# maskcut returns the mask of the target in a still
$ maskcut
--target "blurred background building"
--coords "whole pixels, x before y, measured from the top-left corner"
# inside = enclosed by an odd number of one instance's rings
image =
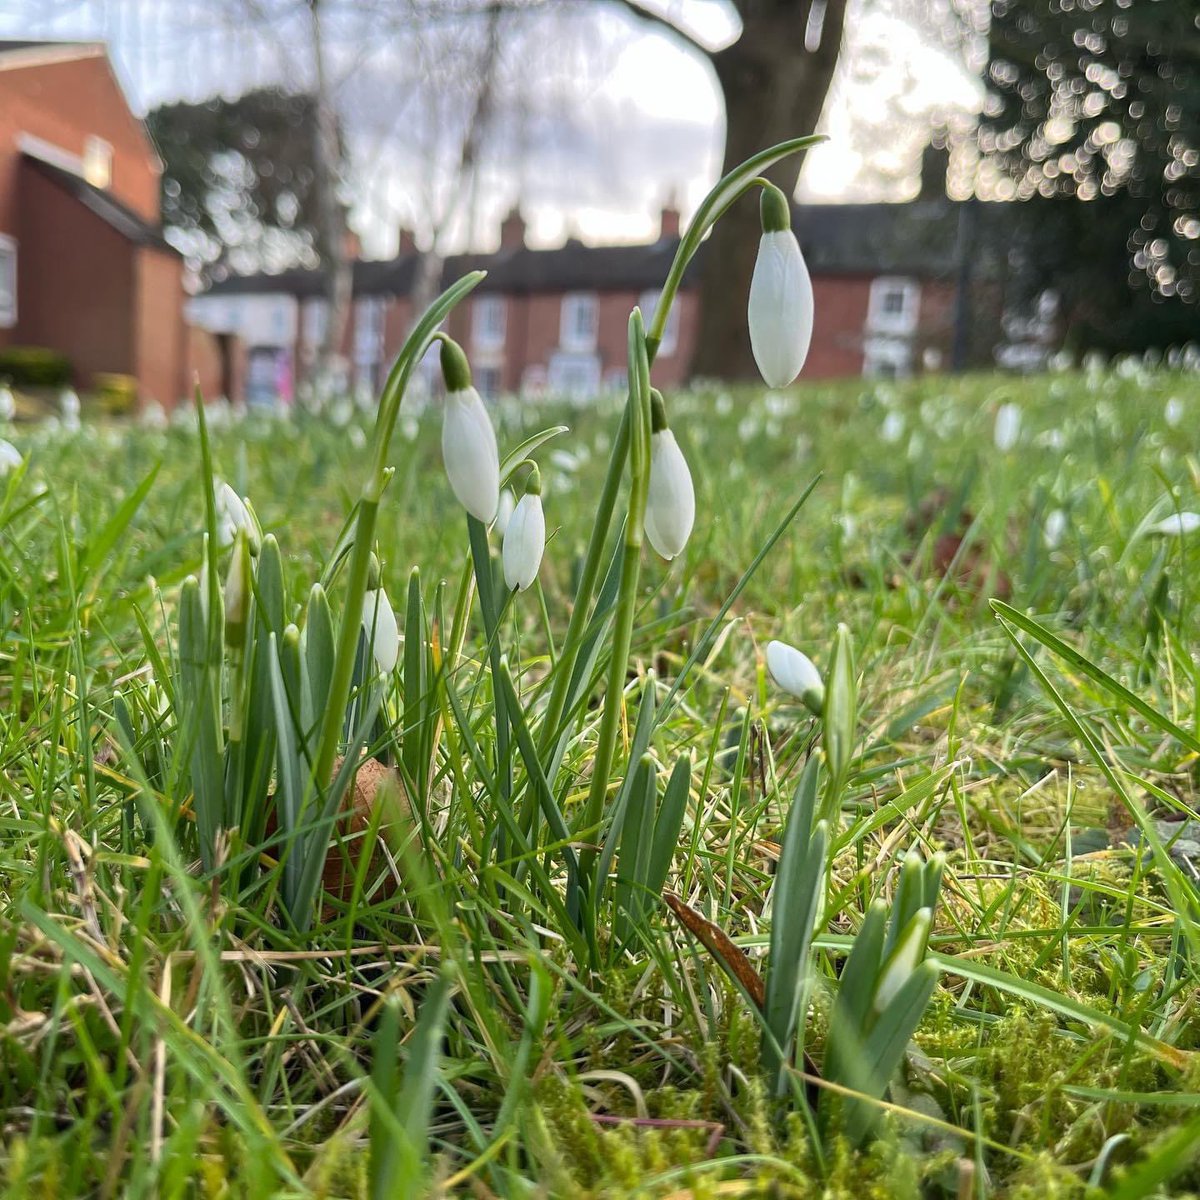
[[[817,324],[806,376],[889,375],[968,367],[1039,368],[1051,351],[1164,352],[1196,335],[1200,249],[1200,30],[1185,4],[1115,0],[1068,6],[1049,0],[243,0],[11,0],[0,21],[0,151],[0,374],[20,383],[60,376],[85,389],[123,379],[129,392],[170,405],[197,372],[207,395],[286,403],[312,389],[374,391],[415,315],[447,281],[478,265],[489,279],[452,318],[486,392],[597,394],[624,376],[624,321],[632,303],[652,311],[681,227],[720,171],[767,144],[818,128],[830,142],[768,173],[795,198],[794,223],[815,281]],[[759,233],[753,199],[733,206],[692,266],[656,368],[660,384],[752,375],[743,304]]]

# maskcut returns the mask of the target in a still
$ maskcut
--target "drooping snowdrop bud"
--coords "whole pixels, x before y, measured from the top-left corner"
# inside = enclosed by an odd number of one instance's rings
[[[398,628],[395,615],[384,588],[380,586],[368,589],[364,594],[362,620],[362,627],[376,665],[382,673],[389,674],[395,667],[398,660],[399,646]]]
[[[67,387],[60,392],[59,403],[64,425],[70,429],[78,429],[80,425],[81,403],[78,395],[73,388]]]
[[[651,389],[652,429],[650,475],[644,526],[646,535],[655,551],[669,562],[685,548],[693,526],[695,513],[694,489],[689,467],[668,425],[662,395],[655,389]]]
[[[214,492],[217,522],[218,544],[222,549],[231,545],[238,531],[245,531],[252,552],[256,552],[261,542],[261,533],[257,522],[247,504],[228,483],[214,479]]]
[[[20,466],[23,462],[23,458],[19,450],[9,441],[5,439],[0,439],[0,475],[6,474],[10,471]]]
[[[536,466],[532,464],[532,470],[523,495],[516,505],[508,522],[503,541],[502,562],[505,584],[508,589],[523,591],[530,587],[537,575],[545,548],[545,520],[542,506],[540,475]]]
[[[250,560],[248,536],[244,530],[239,530],[235,537],[233,552],[225,587],[224,604],[226,642],[232,649],[240,650],[245,643],[250,601]]]
[[[778,188],[768,184],[762,190],[760,205],[762,235],[749,293],[748,320],[752,351],[763,379],[770,387],[781,388],[790,385],[800,372],[808,353],[813,329],[813,294],[811,280],[797,240],[790,226],[790,212],[787,199]]]
[[[442,338],[441,362],[446,388],[446,394],[442,436],[443,459],[451,487],[457,499],[470,514],[485,524],[490,524],[497,513],[499,497],[499,459],[496,438],[489,415],[476,389],[472,386],[469,366],[465,355],[459,346],[448,338]]]
[[[499,537],[504,538],[510,520],[516,507],[516,501],[511,488],[506,488],[500,493],[497,512],[493,527]]]
[[[16,414],[16,404],[15,397],[10,387],[5,383],[0,383],[0,421],[11,421]]]
[[[769,672],[779,687],[799,699],[816,715],[822,715],[824,700],[824,683],[815,665],[805,654],[788,644],[773,639],[767,644],[766,659]]]
[[[1176,536],[1183,536],[1194,532],[1200,528],[1200,514],[1190,511],[1182,511],[1173,513],[1159,521],[1147,527],[1144,532],[1149,535]]]
[[[1001,406],[996,413],[994,429],[994,446],[1002,453],[1006,453],[1014,448],[1019,440],[1021,425],[1021,412],[1017,405],[1010,402]]]
[[[1059,545],[1067,528],[1067,517],[1064,510],[1055,508],[1048,513],[1043,524],[1043,542],[1046,548],[1053,550]]]

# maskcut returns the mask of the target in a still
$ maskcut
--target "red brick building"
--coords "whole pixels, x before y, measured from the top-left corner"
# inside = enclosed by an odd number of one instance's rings
[[[679,213],[665,208],[659,238],[645,245],[589,246],[573,240],[553,250],[526,247],[522,219],[515,212],[503,223],[500,248],[494,254],[453,256],[444,263],[443,286],[478,266],[489,273],[481,285],[450,317],[449,332],[467,348],[481,392],[560,393],[584,398],[608,387],[624,386],[627,315],[637,303],[649,317],[679,242]],[[801,205],[795,209],[795,226],[813,277],[816,314],[812,347],[804,371],[805,379],[908,373],[950,362],[955,307],[954,225],[958,208],[943,197],[901,204]],[[326,308],[320,272],[299,271],[227,278],[193,301],[190,316],[199,324],[243,339],[249,354],[249,399],[289,398],[292,387],[309,375],[325,328]],[[391,261],[359,261],[354,264],[354,301],[342,351],[352,384],[374,391],[411,326],[411,293],[420,257],[409,235],[401,233],[401,253]],[[697,273],[702,267],[703,247],[680,292],[653,368],[658,386],[677,387],[689,378],[698,325]]]
[[[72,365],[76,387],[89,388],[97,374],[113,373],[135,377],[141,398],[171,406],[187,389],[187,352],[181,258],[161,237],[159,199],[161,163],[143,125],[131,111],[102,44],[0,41],[0,346],[41,346],[64,354]]]

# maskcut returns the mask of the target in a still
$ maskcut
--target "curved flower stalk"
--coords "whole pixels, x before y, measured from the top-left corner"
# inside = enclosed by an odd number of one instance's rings
[[[497,514],[499,499],[499,458],[496,438],[488,412],[472,383],[469,365],[461,348],[448,337],[442,336],[441,363],[446,389],[442,437],[443,460],[449,481],[457,499],[468,512],[486,525],[491,523]]]
[[[542,506],[540,474],[536,465],[531,463],[531,472],[523,495],[514,508],[503,535],[502,562],[505,585],[509,590],[525,591],[530,587],[538,574],[545,547],[545,520]]]
[[[789,204],[783,193],[773,185],[765,183],[760,202],[762,235],[752,278],[748,304],[748,321],[752,351],[764,381],[772,388],[786,387],[795,380],[803,366],[811,343],[814,310],[812,284],[798,241],[791,229]]]
[[[678,556],[685,547],[693,527],[695,514],[695,500],[693,483],[687,463],[668,424],[663,399],[657,389],[651,389],[651,418],[652,424],[650,473],[645,520],[645,533],[652,546],[660,556],[669,561]]]

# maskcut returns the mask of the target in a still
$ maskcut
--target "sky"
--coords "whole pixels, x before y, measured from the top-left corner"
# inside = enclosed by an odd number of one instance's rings
[[[474,203],[457,202],[444,233],[443,249],[491,248],[503,213],[519,202],[533,244],[553,245],[572,235],[591,242],[643,241],[656,236],[660,206],[672,198],[687,216],[715,180],[720,162],[723,113],[718,87],[708,62],[678,40],[600,0],[576,0],[549,13],[523,19],[509,36],[495,87],[505,130],[483,147]],[[934,32],[911,15],[921,0],[853,0],[842,62],[820,125],[831,141],[809,154],[801,180],[800,198],[819,201],[907,198],[915,192],[920,148],[934,124],[962,125],[980,105],[980,84]],[[268,19],[256,28],[250,14],[281,12],[292,0],[0,0],[0,36],[105,39],[137,111],[171,100],[192,99],[297,77],[295,42],[304,40],[304,27]],[[445,152],[429,140],[437,127],[422,89],[406,89],[399,82],[411,68],[411,56],[361,24],[349,24],[330,38],[332,64],[361,166],[352,185],[352,220],[371,254],[393,253],[399,224],[414,226],[427,239],[431,218],[451,205]],[[727,0],[646,0],[682,22],[707,45],[720,46],[737,35],[737,21]],[[457,81],[449,80],[450,109]]]

